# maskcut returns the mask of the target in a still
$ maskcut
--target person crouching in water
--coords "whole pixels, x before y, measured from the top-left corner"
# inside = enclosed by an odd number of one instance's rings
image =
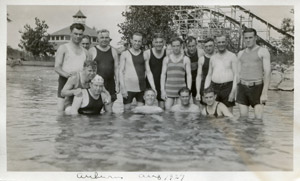
[[[145,103],[146,104],[142,106],[138,106],[131,110],[135,113],[139,113],[150,114],[163,112],[163,109],[160,107],[156,105],[155,106],[155,101],[157,96],[156,92],[152,89],[148,88],[150,89],[145,90],[143,98],[144,98]]]
[[[85,114],[86,115],[95,115],[100,114],[101,111],[104,106],[105,113],[106,112],[112,112],[110,104],[111,104],[110,97],[105,93],[103,93],[104,84],[104,80],[101,76],[97,75],[91,80],[90,84],[90,88],[86,89],[83,89],[81,94],[75,96],[73,101],[72,106],[67,107],[65,112],[69,115]]]
[[[204,100],[206,104],[201,113],[202,113],[202,115],[209,117],[222,117],[224,116],[229,117],[233,117],[232,113],[231,113],[225,105],[225,104],[222,103],[217,101],[216,100],[217,95],[215,94],[214,90],[211,86],[204,90]]]

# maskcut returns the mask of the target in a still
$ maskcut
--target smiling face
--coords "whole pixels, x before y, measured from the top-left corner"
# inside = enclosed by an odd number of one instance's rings
[[[163,48],[164,44],[164,40],[161,38],[155,38],[153,41],[153,46],[157,51],[161,51]]]
[[[107,47],[110,43],[110,41],[109,32],[100,32],[98,35],[98,41],[100,46],[103,47]]]
[[[88,67],[84,67],[83,71],[84,75],[89,79],[87,80],[92,80],[95,76],[97,71],[95,67],[94,69],[92,66],[86,66]]]
[[[244,33],[244,42],[246,47],[249,48],[253,48],[256,44],[257,37],[255,36],[254,32],[248,32]]]
[[[221,36],[216,38],[218,51],[221,53],[225,52],[226,50],[227,43],[226,42],[226,37],[225,36]]]
[[[83,30],[81,30],[74,28],[72,31],[70,37],[71,35],[71,38],[72,42],[76,44],[80,44],[80,43],[82,40],[83,34]]]
[[[145,105],[149,106],[153,106],[156,98],[156,96],[155,92],[151,90],[147,90],[144,94]]]
[[[132,48],[135,50],[140,50],[140,49],[142,45],[142,36],[137,35],[133,35],[133,36],[131,40]]]
[[[212,92],[208,92],[210,93],[205,93],[204,95],[204,99],[206,103],[208,106],[212,106],[214,104],[216,97],[216,95]]]

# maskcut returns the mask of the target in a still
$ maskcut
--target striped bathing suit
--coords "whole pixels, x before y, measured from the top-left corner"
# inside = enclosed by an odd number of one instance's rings
[[[185,69],[183,59],[184,61],[184,56],[176,63],[173,62],[169,55],[169,61],[167,67],[166,89],[166,93],[168,97],[175,98],[179,97],[178,92],[182,87],[186,87],[185,76]]]

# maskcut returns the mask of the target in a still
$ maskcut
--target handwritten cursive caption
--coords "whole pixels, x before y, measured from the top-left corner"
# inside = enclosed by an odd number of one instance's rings
[[[168,175],[152,174],[139,174],[139,178],[141,179],[150,180],[157,179],[155,180],[168,181],[184,181],[184,175],[182,174],[172,174]]]
[[[140,181],[144,180],[147,181],[184,181],[184,179],[185,175],[181,174],[142,174],[138,174],[138,177]],[[98,172],[95,172],[91,173],[77,173],[77,178],[80,179],[94,179],[113,180],[121,180],[125,179],[126,180],[124,177],[120,176],[104,175],[98,173]]]
[[[84,173],[77,173],[77,178],[82,179],[107,179],[118,180],[116,179],[120,180],[123,180],[123,177],[118,176],[114,176],[108,175],[107,176],[103,175],[99,175],[98,172],[95,172],[90,174]]]

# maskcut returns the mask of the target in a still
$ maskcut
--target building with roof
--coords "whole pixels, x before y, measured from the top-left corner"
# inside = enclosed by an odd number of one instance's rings
[[[71,23],[70,25],[66,27],[51,34],[50,33],[50,38],[49,42],[53,43],[54,45],[55,50],[61,45],[70,41],[70,29]],[[87,26],[85,23],[87,17],[79,10],[74,16],[73,14],[73,23],[79,23],[83,24],[85,28],[84,35],[89,35],[91,38],[91,46],[95,46],[97,43],[97,31]]]

